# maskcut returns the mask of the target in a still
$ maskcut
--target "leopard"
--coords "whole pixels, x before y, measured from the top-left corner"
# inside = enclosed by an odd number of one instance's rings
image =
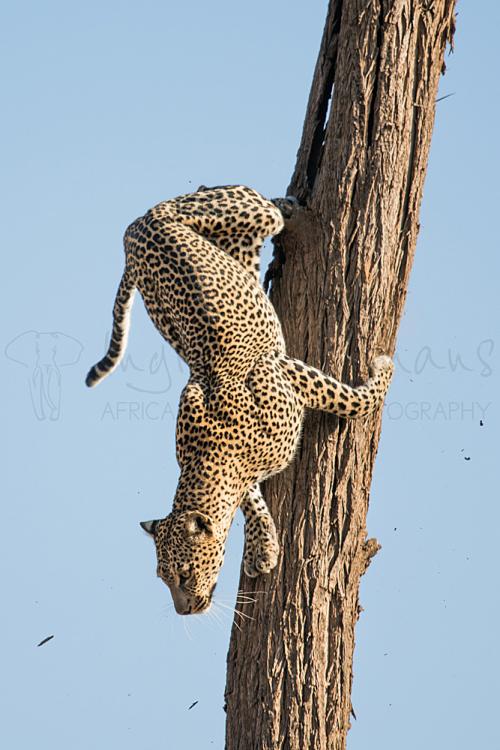
[[[279,547],[276,526],[259,486],[265,479],[284,470],[294,457],[300,438],[306,410],[319,410],[346,419],[364,418],[382,405],[393,373],[393,361],[385,354],[373,358],[367,381],[355,388],[298,359],[288,356],[280,321],[260,281],[260,252],[266,238],[278,235],[298,207],[294,197],[268,199],[255,190],[241,185],[201,186],[194,192],[158,203],[128,226],[124,235],[125,266],[113,306],[113,325],[108,351],[87,373],[86,386],[93,387],[118,367],[126,349],[132,303],[138,289],[153,325],[189,367],[189,379],[181,394],[176,423],[176,456],[180,472],[171,512],[164,518],[141,522],[142,529],[154,539],[157,561],[156,574],[170,590],[176,612],[181,615],[199,614],[209,609],[224,557],[227,536],[238,507],[245,518],[243,568],[249,578],[269,573],[278,563]]]

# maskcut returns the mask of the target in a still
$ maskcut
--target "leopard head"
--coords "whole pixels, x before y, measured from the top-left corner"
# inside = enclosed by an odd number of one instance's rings
[[[196,510],[174,511],[164,519],[142,522],[141,527],[154,538],[157,557],[157,574],[169,588],[173,599],[176,612],[183,615],[201,613],[210,606],[213,593],[224,556],[224,541],[217,532],[216,528],[209,516]]]

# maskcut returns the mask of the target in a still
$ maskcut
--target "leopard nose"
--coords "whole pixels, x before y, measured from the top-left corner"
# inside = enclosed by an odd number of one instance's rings
[[[182,615],[186,615],[191,613],[191,605],[187,596],[183,593],[181,589],[177,587],[171,586],[170,589],[174,603],[174,606],[177,613]]]
[[[191,612],[191,607],[187,602],[183,603],[179,602],[174,599],[174,603],[175,609],[177,614],[184,615],[190,614]]]

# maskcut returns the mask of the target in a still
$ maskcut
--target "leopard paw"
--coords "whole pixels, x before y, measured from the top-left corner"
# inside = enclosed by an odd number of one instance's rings
[[[261,574],[267,574],[276,566],[279,552],[279,546],[275,526],[271,516],[265,515],[253,519],[246,524],[245,535],[244,569],[247,576],[252,577],[256,577]]]
[[[288,195],[284,198],[275,198],[270,201],[280,210],[282,214],[284,219],[290,219],[296,209],[300,205],[296,197]]]
[[[370,375],[373,377],[381,373],[391,376],[394,370],[394,364],[392,360],[389,356],[385,355],[380,355],[375,358],[371,364],[370,368]]]

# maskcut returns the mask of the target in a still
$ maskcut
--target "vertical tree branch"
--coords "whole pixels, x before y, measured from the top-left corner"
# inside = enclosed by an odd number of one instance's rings
[[[314,76],[297,162],[289,190],[304,205],[276,243],[272,298],[281,320],[290,354],[354,383],[367,376],[367,364],[380,352],[392,354],[404,303],[418,230],[418,218],[434,118],[434,106],[447,43],[453,42],[455,0],[331,0]],[[381,414],[351,424],[328,415],[310,413],[306,420],[303,439],[293,466],[267,483],[264,491],[280,532],[282,550],[278,567],[267,579],[249,580],[242,574],[241,586],[245,591],[264,590],[242,632],[233,629],[228,657],[226,750],[343,750],[350,723],[354,630],[359,612],[359,582],[379,544],[366,538],[366,522],[371,476],[379,438]]]

